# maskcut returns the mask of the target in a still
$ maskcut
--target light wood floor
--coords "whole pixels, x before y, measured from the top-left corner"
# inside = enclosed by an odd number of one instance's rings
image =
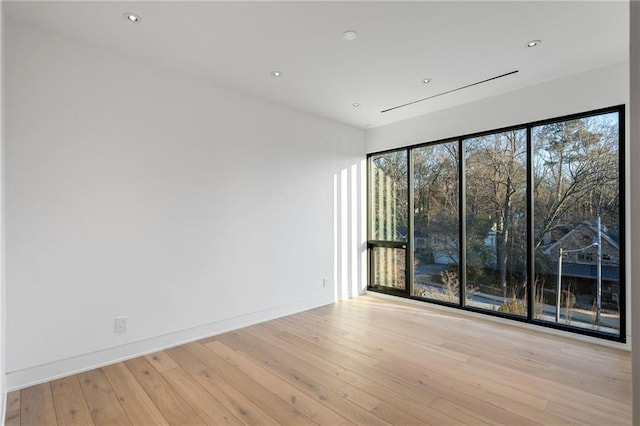
[[[291,424],[296,425],[462,424],[547,425],[576,424],[610,425],[631,423],[631,380],[630,353],[450,313],[427,306],[418,306],[373,296],[364,297],[324,307],[18,391],[8,394],[7,426],[43,424],[92,425]]]

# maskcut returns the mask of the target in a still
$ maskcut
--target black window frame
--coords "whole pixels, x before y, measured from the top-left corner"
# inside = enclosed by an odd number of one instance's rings
[[[369,275],[367,285],[368,290],[477,313],[509,319],[525,323],[622,343],[626,343],[626,312],[627,290],[626,269],[626,226],[625,217],[626,199],[625,195],[626,181],[625,150],[625,104],[519,124],[510,126],[419,143],[407,146],[369,153],[367,155],[367,255]],[[553,322],[541,320],[534,317],[534,296],[532,279],[527,280],[527,312],[525,316],[521,316],[465,305],[466,269],[466,205],[464,140],[521,129],[526,129],[526,171],[527,245],[527,272],[529,277],[535,277],[534,265],[535,257],[533,195],[534,181],[533,162],[534,152],[532,131],[535,127],[602,115],[616,112],[618,116],[619,226],[620,263],[619,270],[619,333],[615,334]],[[457,140],[459,157],[458,165],[459,239],[460,254],[459,271],[460,276],[459,299],[457,303],[425,298],[412,295],[414,282],[414,225],[413,221],[414,185],[412,149],[451,142]],[[407,240],[403,242],[379,241],[371,240],[372,213],[370,204],[372,179],[371,174],[372,157],[399,151],[406,151],[407,161],[407,189],[408,193],[407,214]],[[406,257],[405,289],[401,290],[384,287],[375,287],[371,286],[372,274],[372,253],[374,247],[404,248]]]

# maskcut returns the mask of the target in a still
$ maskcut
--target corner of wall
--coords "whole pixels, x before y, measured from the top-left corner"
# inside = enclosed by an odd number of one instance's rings
[[[637,164],[640,159],[640,79],[638,75],[640,71],[640,2],[630,1],[630,8],[630,125],[629,158],[630,164]],[[633,424],[640,425],[640,348],[640,325],[638,320],[640,309],[640,290],[637,285],[640,280],[640,264],[631,258],[631,274],[630,278],[631,296],[631,344],[632,348]],[[631,167],[629,183],[630,219],[630,256],[640,248],[640,239],[639,224],[636,218],[640,213],[640,170],[636,167]]]
[[[5,272],[5,247],[4,198],[4,168],[4,101],[3,90],[4,81],[3,74],[4,63],[3,59],[4,53],[3,22],[3,17],[4,1],[0,0],[0,397],[2,400],[0,403],[0,424],[4,424],[6,409],[6,396],[5,339],[6,309]]]

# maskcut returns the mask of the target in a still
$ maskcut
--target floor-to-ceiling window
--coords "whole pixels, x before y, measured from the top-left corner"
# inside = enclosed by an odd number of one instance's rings
[[[369,155],[369,233],[370,289],[612,339],[624,341],[624,232],[622,187],[624,106],[616,107],[439,141]]]
[[[522,316],[526,315],[526,302],[527,205],[526,198],[527,144],[526,129],[515,129],[504,132],[487,134],[463,139],[465,157],[464,178],[466,225],[466,262],[465,305],[491,310]]]
[[[412,291],[413,296],[453,303],[459,303],[459,279],[460,257],[459,232],[459,162],[458,143],[456,140],[417,148],[410,150],[413,168],[413,199],[414,271]]]
[[[370,186],[369,197],[370,233],[369,237],[371,250],[371,283],[375,286],[403,292],[407,290],[406,261],[406,251],[408,227],[408,175],[407,150],[376,155],[370,159]]]
[[[547,322],[561,322],[572,326],[617,334],[620,329],[620,311],[623,296],[621,283],[622,233],[620,185],[621,169],[620,121],[618,111],[544,124],[532,127],[532,149],[535,263],[534,267],[535,299],[535,318]]]

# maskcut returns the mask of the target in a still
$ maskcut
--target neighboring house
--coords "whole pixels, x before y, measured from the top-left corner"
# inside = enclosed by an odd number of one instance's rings
[[[559,239],[543,248],[542,253],[546,256],[547,266],[539,273],[548,277],[547,282],[557,283],[559,253],[561,248],[569,253],[563,254],[562,269],[562,276],[563,288],[570,284],[573,292],[576,296],[576,304],[591,307],[596,291],[598,256],[598,247],[594,244],[598,237],[598,230],[595,221],[587,221],[576,226]],[[602,251],[601,268],[603,306],[611,305],[615,306],[618,302],[620,275],[620,245],[615,232],[602,225],[601,234]],[[542,270],[540,265],[535,265]]]
[[[497,264],[496,251],[498,242],[497,239],[497,224],[494,222],[492,226],[484,240],[485,247],[490,247],[491,249],[489,252],[491,257],[489,263],[492,268],[495,269],[497,268]]]
[[[417,253],[429,263],[443,265],[457,265],[459,262],[459,257],[457,239],[451,237],[451,235],[437,233],[433,233],[427,237],[416,237],[414,243]]]

